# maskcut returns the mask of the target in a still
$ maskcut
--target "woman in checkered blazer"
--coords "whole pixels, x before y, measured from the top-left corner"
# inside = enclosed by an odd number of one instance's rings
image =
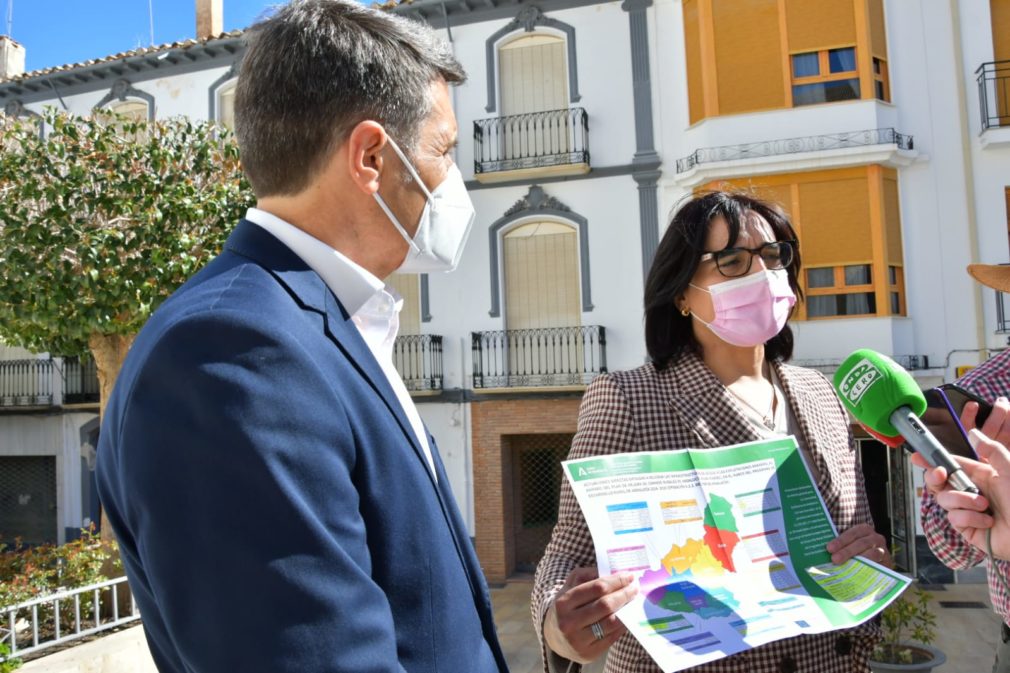
[[[638,369],[602,375],[590,385],[583,400],[570,458],[626,452],[724,446],[776,436],[794,434],[840,535],[827,547],[835,564],[857,555],[891,565],[884,538],[874,531],[847,416],[826,379],[817,371],[786,365],[793,348],[793,335],[786,323],[799,291],[800,261],[793,228],[783,210],[742,194],[714,192],[692,198],[679,209],[659,246],[645,287],[646,341],[651,361]],[[628,572],[597,579],[593,542],[569,484],[563,479],[558,522],[537,572],[532,599],[533,619],[541,641],[546,671],[580,671],[581,664],[605,658],[606,673],[657,673],[661,670],[613,614],[637,593],[637,586]],[[866,661],[880,633],[872,620],[856,628],[780,640],[690,670],[700,673],[846,673],[869,670]]]

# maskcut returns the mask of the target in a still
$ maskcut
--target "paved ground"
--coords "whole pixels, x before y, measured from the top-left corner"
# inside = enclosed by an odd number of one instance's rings
[[[933,644],[946,654],[948,660],[944,666],[934,669],[936,673],[987,673],[991,671],[1000,630],[1000,620],[992,610],[988,595],[988,588],[986,584],[943,585],[945,590],[930,592],[937,617],[937,641]],[[943,607],[942,603],[950,602],[982,603],[985,607]]]
[[[937,619],[937,639],[933,644],[946,654],[948,660],[944,666],[934,669],[934,673],[986,673],[991,670],[999,629],[999,619],[992,611],[986,584],[960,584],[956,585],[940,585],[944,590],[929,591]],[[491,592],[500,636],[512,673],[538,673],[542,672],[538,643],[533,630],[529,607],[530,583],[529,579],[519,579]],[[943,607],[941,603],[980,603],[984,607]]]
[[[999,628],[999,619],[992,613],[985,584],[942,585],[943,589],[929,592],[937,614],[938,638],[934,644],[946,653],[948,662],[935,673],[985,673],[991,670]],[[153,670],[140,627],[135,627],[27,663],[19,673],[145,673]],[[531,584],[529,578],[519,578],[491,592],[500,636],[512,673],[537,673],[542,672],[538,642],[533,630],[529,607]],[[944,607],[942,603],[968,604],[968,607]]]

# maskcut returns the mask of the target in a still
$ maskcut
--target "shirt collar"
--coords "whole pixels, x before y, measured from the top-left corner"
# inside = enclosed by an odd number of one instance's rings
[[[268,212],[255,208],[248,208],[245,219],[261,227],[277,238],[297,255],[314,271],[320,276],[348,312],[352,315],[357,313],[386,288],[385,283],[341,253],[297,227]]]

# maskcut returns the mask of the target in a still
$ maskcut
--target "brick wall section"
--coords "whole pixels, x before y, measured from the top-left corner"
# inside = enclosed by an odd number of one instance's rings
[[[508,440],[509,435],[548,433],[575,433],[580,398],[560,398],[556,399],[503,400],[474,401],[471,407],[474,483],[475,541],[476,551],[489,584],[502,585],[514,570],[512,486],[510,447]]]

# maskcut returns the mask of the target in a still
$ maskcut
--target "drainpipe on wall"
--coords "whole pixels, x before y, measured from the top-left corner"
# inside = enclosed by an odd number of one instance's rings
[[[964,60],[958,0],[949,0],[949,4],[954,42],[954,55],[958,101],[962,116],[962,121],[960,125],[963,169],[966,194],[966,214],[970,244],[971,263],[980,262],[980,250],[975,203],[975,185],[971,152],[971,140],[968,130],[969,117],[964,74]],[[976,334],[980,355],[983,360],[988,358],[988,353],[982,293],[982,288],[979,283],[972,281],[976,321]]]

